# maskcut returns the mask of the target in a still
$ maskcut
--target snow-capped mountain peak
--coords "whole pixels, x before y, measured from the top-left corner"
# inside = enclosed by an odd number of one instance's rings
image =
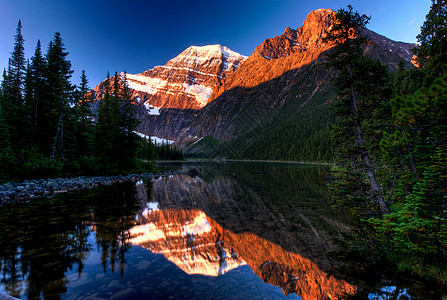
[[[133,98],[138,99],[138,103],[147,106],[162,108],[199,109],[206,105],[212,93],[214,88],[220,81],[236,71],[236,70],[247,57],[239,54],[224,46],[218,45],[210,45],[206,46],[192,46],[187,48],[177,56],[169,61],[163,66],[157,66],[140,74],[127,74],[128,84]],[[100,99],[101,89],[101,83],[95,90],[96,98]]]

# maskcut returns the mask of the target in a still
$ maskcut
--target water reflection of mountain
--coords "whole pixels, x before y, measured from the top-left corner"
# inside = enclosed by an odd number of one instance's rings
[[[136,290],[140,298],[173,296],[188,299],[210,299],[218,287],[220,299],[237,298],[250,299],[254,288],[261,298],[282,292],[261,280],[281,287],[285,294],[295,292],[305,298],[335,297],[352,292],[355,288],[335,275],[345,273],[337,270],[344,265],[331,258],[328,252],[341,250],[332,239],[341,240],[345,222],[337,212],[329,209],[324,197],[324,188],[318,185],[321,174],[319,168],[240,164],[217,164],[208,169],[199,165],[200,179],[182,175],[150,182],[127,183],[59,195],[52,199],[37,199],[29,203],[0,206],[0,291],[22,298],[37,299],[69,298],[77,294],[81,299],[93,291],[100,292],[98,297],[109,298],[111,293],[116,294]],[[390,299],[404,288],[395,284],[384,286],[377,282],[365,282],[355,277],[359,292],[366,297],[371,292],[374,298]],[[427,288],[423,285],[415,290],[426,298]],[[147,239],[134,239],[139,232],[142,238],[146,232],[151,232]],[[140,247],[132,247],[132,243],[140,244],[153,251],[146,251]],[[205,274],[213,276],[190,275],[186,274]],[[260,277],[254,276],[249,267]]]
[[[156,253],[160,253],[183,270],[187,274],[197,274],[209,276],[217,276],[223,274],[246,263],[239,257],[232,247],[228,248],[219,237],[211,226],[205,214],[199,210],[175,210],[159,210],[151,212],[139,219],[140,224],[131,229],[131,234],[133,237],[130,241],[134,244],[140,245]]]
[[[130,230],[134,237],[131,241],[163,255],[186,272],[192,274],[216,275],[246,263],[250,266],[257,275],[266,282],[281,287],[285,294],[294,293],[306,299],[342,298],[348,294],[354,294],[357,288],[343,280],[324,272],[316,263],[294,251],[287,251],[281,244],[297,249],[314,249],[319,253],[325,253],[337,247],[328,240],[323,240],[330,234],[316,227],[301,213],[304,225],[297,235],[292,231],[297,229],[277,210],[270,206],[252,190],[241,188],[233,179],[223,177],[207,183],[198,178],[194,178],[184,175],[178,175],[167,179],[161,179],[153,183],[151,194],[152,208],[156,200],[158,210],[143,209],[141,214],[137,217],[139,225]],[[326,255],[318,260],[327,267],[331,267],[331,260]]]
[[[250,232],[281,246],[285,250],[300,254],[314,261],[323,270],[328,271],[340,267],[337,260],[331,260],[327,253],[340,252],[340,242],[347,231],[346,221],[340,211],[332,210],[328,204],[324,194],[325,189],[317,183],[323,172],[316,167],[306,168],[269,167],[240,168],[238,164],[224,166],[220,166],[220,170],[215,167],[211,169],[214,173],[210,176],[206,169],[201,168],[207,180],[180,175],[167,179],[159,180],[153,183],[151,201],[158,201],[160,208],[200,209],[226,229],[236,233],[245,232]],[[232,178],[235,173],[237,178]]]

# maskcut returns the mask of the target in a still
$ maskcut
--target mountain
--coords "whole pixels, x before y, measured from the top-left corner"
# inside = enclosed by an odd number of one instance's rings
[[[167,62],[165,66],[157,66],[140,74],[127,74],[127,78],[132,98],[138,103],[145,106],[147,109],[154,108],[199,109],[205,105],[213,91],[214,86],[231,74],[240,66],[246,57],[235,52],[221,45],[211,45],[201,47],[193,46],[186,49],[176,57]],[[104,88],[104,81],[93,90],[94,97],[96,100],[100,99]]]
[[[178,80],[152,89],[149,78],[146,90],[153,93],[141,99],[141,83],[146,81],[129,75],[130,83],[134,89],[133,97],[139,97],[143,103],[162,108],[150,110],[141,105],[138,115],[141,124],[137,130],[142,133],[176,141],[186,154],[213,157],[220,156],[236,158],[308,160],[328,160],[331,156],[326,140],[326,126],[330,121],[329,104],[336,96],[329,79],[333,75],[325,66],[326,56],[335,45],[323,43],[322,39],[331,26],[335,11],[328,9],[320,9],[309,13],[301,27],[294,29],[287,27],[281,35],[267,39],[247,58],[236,54],[230,55],[219,55],[231,51],[221,46],[203,46],[200,51],[192,51],[198,47],[190,47],[163,67],[157,67],[144,73],[157,82],[161,80],[153,74],[164,74],[163,85],[167,80],[169,72],[179,72]],[[363,34],[369,39],[363,49],[365,54],[386,64],[392,70],[396,70],[399,61],[403,60],[408,68],[412,67],[412,52],[413,44],[393,41],[365,28]],[[183,81],[186,77],[196,75],[198,85],[194,90],[203,92],[199,97],[187,94],[183,88],[194,81]],[[219,69],[222,75],[197,77],[203,73],[216,74]],[[196,65],[191,63],[193,57],[197,61],[206,63]],[[225,68],[232,61],[232,68]],[[205,59],[197,59],[203,54]]]
[[[322,38],[331,25],[331,21],[336,12],[328,9],[320,9],[309,13],[302,27],[296,29],[286,28],[282,35],[265,40],[233,75],[229,76],[218,85],[209,100],[209,104],[201,110],[193,123],[185,134],[200,137],[210,135],[218,139],[230,140],[241,134],[241,127],[251,127],[273,117],[289,101],[298,101],[301,109],[317,98],[319,93],[328,88],[329,74],[324,65],[325,55],[334,45],[322,43]],[[374,59],[378,59],[390,66],[391,69],[396,69],[398,63],[402,58],[409,66],[412,58],[411,49],[414,45],[406,43],[396,42],[365,29],[365,33],[369,40],[364,50],[367,55]]]

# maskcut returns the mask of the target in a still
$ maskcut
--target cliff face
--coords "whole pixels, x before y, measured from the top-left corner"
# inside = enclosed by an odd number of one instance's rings
[[[234,72],[242,63],[246,57],[239,54],[221,45],[211,45],[200,47],[193,46],[188,48],[176,57],[168,61],[166,65],[156,67],[139,74],[127,74],[127,79],[131,94],[131,98],[141,105],[148,107],[186,109],[200,109],[206,104],[216,84]],[[93,89],[94,99],[100,99],[104,88],[103,82]]]
[[[330,75],[324,65],[325,55],[334,45],[323,43],[322,39],[329,28],[335,12],[328,9],[320,9],[309,13],[302,27],[295,29],[287,28],[282,35],[265,40],[244,63],[236,72],[217,84],[206,106],[199,111],[186,134],[199,137],[211,135],[218,139],[230,140],[236,137],[246,128],[254,128],[265,121],[270,120],[279,114],[286,102],[301,99],[300,109],[317,99],[321,99],[321,105],[328,102],[329,98],[320,97],[316,94],[328,89],[330,85],[328,79]],[[365,54],[386,64],[392,69],[396,69],[399,61],[403,59],[407,65],[411,64],[413,44],[396,42],[366,29],[363,34],[367,36],[369,40],[364,49]]]
[[[236,74],[227,78],[217,85],[208,102],[212,101],[224,93],[224,92],[236,87],[242,87],[251,88],[277,77],[292,69],[296,69],[314,60],[324,51],[332,47],[332,45],[324,44],[321,39],[324,35],[325,30],[329,28],[335,12],[328,9],[320,9],[309,13],[302,27],[295,30],[287,27],[282,35],[267,39],[260,45],[255,50]]]

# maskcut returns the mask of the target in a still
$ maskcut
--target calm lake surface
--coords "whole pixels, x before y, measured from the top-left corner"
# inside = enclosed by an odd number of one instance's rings
[[[182,174],[146,182],[126,183],[58,196],[51,199],[34,200],[30,203],[0,206],[0,292],[25,299],[308,299],[343,299],[353,296],[374,299],[412,299],[424,295],[435,298],[423,284],[385,279],[364,268],[346,253],[343,240],[348,233],[349,215],[346,211],[331,209],[324,185],[327,168],[322,166],[276,163],[242,162],[208,162],[204,163],[160,163],[159,168],[185,170],[197,169],[199,174],[194,177]]]

